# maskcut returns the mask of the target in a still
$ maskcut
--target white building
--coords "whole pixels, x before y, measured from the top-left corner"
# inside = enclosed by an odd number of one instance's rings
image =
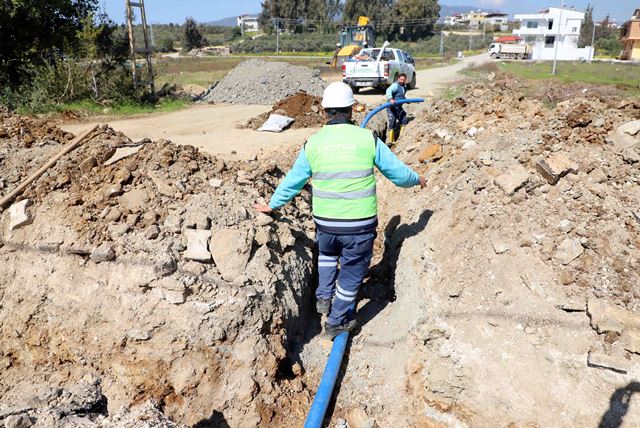
[[[237,17],[237,26],[241,28],[243,32],[259,32],[258,15],[249,15],[245,14]]]
[[[535,14],[515,14],[514,19],[520,22],[520,28],[513,30],[513,34],[522,38],[523,42],[532,45],[532,60],[553,60],[557,43],[557,60],[586,60],[591,59],[593,52],[592,47],[578,48],[578,42],[581,26],[586,13],[570,9],[563,9],[552,7]]]

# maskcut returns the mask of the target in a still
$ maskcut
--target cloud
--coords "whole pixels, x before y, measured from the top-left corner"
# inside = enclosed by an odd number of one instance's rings
[[[479,0],[479,4],[482,6],[489,7],[500,7],[504,5],[505,4],[505,0]]]

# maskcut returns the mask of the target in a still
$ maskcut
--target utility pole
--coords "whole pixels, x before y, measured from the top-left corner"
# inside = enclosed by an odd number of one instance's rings
[[[560,30],[562,23],[562,17],[564,5],[564,0],[561,0],[561,7],[558,25],[558,29],[555,42],[554,58],[553,65],[552,75],[556,75],[557,62],[557,58],[558,46],[560,42]]]
[[[441,30],[440,39],[440,48],[439,50],[441,55],[445,54],[444,53],[444,30]]]
[[[595,46],[594,48],[595,41],[596,23],[594,19],[593,18],[593,9],[592,12],[592,25],[593,27],[591,45],[591,52],[589,62],[592,62],[595,52]]]
[[[276,54],[279,54],[279,32],[278,19],[280,18],[274,17],[274,27],[276,34]]]

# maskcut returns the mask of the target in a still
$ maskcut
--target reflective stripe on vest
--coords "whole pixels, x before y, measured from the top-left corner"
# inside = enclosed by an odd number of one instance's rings
[[[347,220],[366,219],[377,215],[377,202],[374,169],[375,155],[375,141],[371,131],[350,124],[326,125],[322,130],[310,137],[305,146],[305,154],[312,169],[313,203],[313,215],[324,219]]]

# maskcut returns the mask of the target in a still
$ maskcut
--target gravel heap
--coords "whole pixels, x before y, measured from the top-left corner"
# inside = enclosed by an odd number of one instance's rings
[[[285,62],[275,62],[253,59],[239,64],[207,94],[201,99],[205,103],[223,103],[272,105],[289,96],[293,95],[300,90],[312,95],[321,96],[326,84],[319,76],[319,71],[303,66],[295,66]]]

